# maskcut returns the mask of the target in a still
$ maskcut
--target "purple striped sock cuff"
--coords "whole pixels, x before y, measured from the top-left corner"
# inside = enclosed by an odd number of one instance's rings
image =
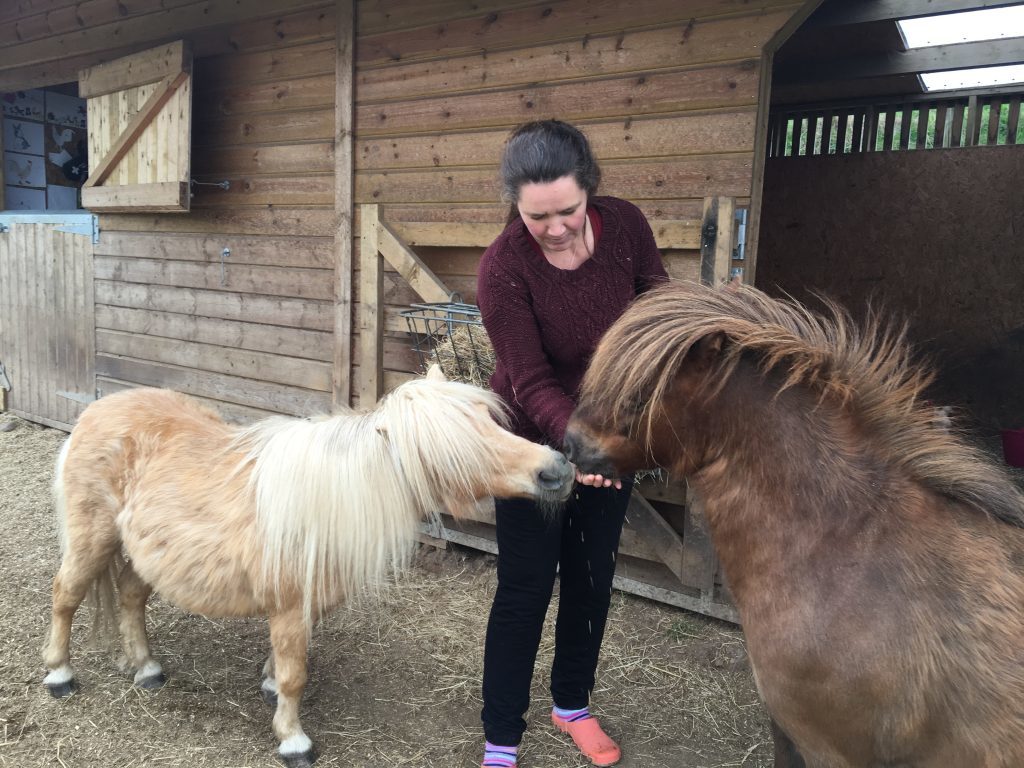
[[[589,707],[585,707],[581,709],[563,709],[554,705],[553,711],[560,719],[566,722],[574,722],[590,718]]]
[[[481,768],[515,768],[516,766],[518,747],[514,746],[506,746],[496,745],[489,742],[485,742],[485,753]]]

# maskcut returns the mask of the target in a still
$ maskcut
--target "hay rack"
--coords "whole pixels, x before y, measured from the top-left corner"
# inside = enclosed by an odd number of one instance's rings
[[[413,347],[424,370],[434,363],[438,364],[449,379],[486,387],[495,363],[494,353],[483,325],[479,308],[475,305],[462,302],[458,294],[453,294],[449,302],[419,303],[410,305],[410,309],[400,312],[406,321]]]

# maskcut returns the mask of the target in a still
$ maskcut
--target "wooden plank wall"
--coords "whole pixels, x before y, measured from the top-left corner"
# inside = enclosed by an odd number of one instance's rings
[[[91,236],[58,230],[54,224],[17,222],[9,224],[9,230],[0,236],[0,358],[13,385],[7,401],[8,409],[24,418],[67,430],[73,425],[84,406],[78,398],[90,398],[93,378],[94,345],[91,324],[93,307],[91,258]]]
[[[907,320],[909,341],[937,368],[939,376],[929,395],[939,403],[957,406],[958,420],[979,436],[998,441],[998,430],[1024,426],[1024,303],[1021,292],[1024,282],[1024,211],[1018,203],[1020,178],[1024,175],[1024,147],[1017,145],[793,158],[784,157],[768,160],[757,284],[763,289],[815,303],[815,293],[830,296],[863,320],[869,302],[896,326]]]
[[[190,214],[102,215],[100,240],[95,249],[96,364],[101,394],[140,384],[166,386],[207,398],[234,419],[247,420],[273,412],[305,414],[327,410],[331,404],[334,314],[334,202],[335,0],[277,0],[273,3],[243,2],[70,2],[40,0],[13,25],[0,24],[0,63],[12,63],[5,53],[36,61],[34,69],[60,66],[38,60],[59,41],[78,65],[90,64],[136,50],[179,36],[189,39],[195,53],[193,106],[192,177],[201,182],[229,181],[230,189],[196,185]],[[16,78],[19,69],[4,70],[0,64],[0,81]]]
[[[574,122],[586,131],[603,166],[602,191],[635,201],[653,221],[700,218],[704,196],[725,194],[745,206],[750,200],[761,48],[803,3],[790,0],[641,0],[631,3],[560,0],[545,3],[484,0],[473,4],[451,0],[415,5],[365,1],[357,4],[355,194],[357,203],[379,203],[386,218],[399,221],[443,221],[458,224],[504,221],[507,209],[498,202],[497,161],[510,128],[525,120],[556,117]],[[419,364],[401,342],[403,325],[398,313],[419,298],[392,272],[384,272],[385,374],[395,379]],[[426,248],[417,251],[449,288],[471,303],[475,298],[475,270],[482,249]],[[698,279],[698,251],[666,253],[669,271],[675,275]]]
[[[72,81],[79,69],[184,36],[195,51],[192,177],[203,183],[230,182],[230,189],[198,185],[189,214],[102,215],[95,264],[97,371],[102,392],[142,383],[169,386],[211,399],[238,420],[275,412],[306,414],[330,407],[335,344],[335,277],[336,242],[335,180],[336,0],[161,0],[23,0],[0,7],[0,91]],[[636,201],[654,222],[699,217],[705,195],[727,195],[744,205],[750,194],[761,48],[803,3],[796,0],[638,0],[629,4],[573,0],[542,3],[513,0],[363,0],[356,3],[353,203],[380,203],[398,220],[477,223],[503,220],[496,178],[497,159],[508,130],[525,119],[555,116],[576,122],[587,131],[604,166],[604,191]],[[386,307],[385,390],[408,378],[418,366],[396,314],[418,298],[394,272],[382,275]],[[480,249],[436,248],[422,254],[446,284],[472,302]],[[668,254],[671,272],[696,277],[697,253]],[[359,309],[359,274],[355,274],[351,307]]]

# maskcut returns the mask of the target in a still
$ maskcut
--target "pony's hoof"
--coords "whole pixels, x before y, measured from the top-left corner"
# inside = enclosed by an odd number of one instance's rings
[[[284,755],[279,755],[287,768],[311,768],[315,761],[316,757],[312,749],[306,752]]]
[[[46,685],[48,692],[55,698],[60,699],[69,696],[77,691],[78,687],[76,682],[73,678],[63,682]]]
[[[168,679],[162,671],[154,675],[142,678],[136,681],[137,686],[145,690],[157,690],[163,687]]]

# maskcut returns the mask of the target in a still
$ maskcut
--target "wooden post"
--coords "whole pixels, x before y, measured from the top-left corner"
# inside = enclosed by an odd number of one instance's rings
[[[718,567],[718,560],[710,539],[710,535],[700,499],[688,491],[684,524],[682,558],[680,578],[683,582],[697,587],[700,591],[701,611],[705,610],[714,600],[714,582]],[[701,249],[701,282],[710,286],[719,286],[729,280],[735,236],[735,199],[728,197],[705,197]]]
[[[735,199],[730,197],[710,197],[704,199],[704,207],[701,243],[701,282],[713,286],[729,281],[734,242],[735,220]]]
[[[967,116],[967,122],[966,139],[963,146],[974,146],[978,144],[978,140],[980,127],[980,107],[977,95],[973,94],[968,97]]]
[[[383,379],[383,317],[382,298],[383,274],[378,239],[378,228],[379,210],[377,205],[363,205],[360,210],[361,222],[360,267],[359,362],[360,366],[358,392],[360,407],[370,408],[382,395]]]
[[[334,236],[334,361],[332,373],[332,404],[350,406],[352,390],[351,380],[352,358],[352,285],[353,243],[353,154],[352,150],[353,94],[354,0],[338,0],[337,9],[335,78],[335,145],[334,186],[336,218]]]

